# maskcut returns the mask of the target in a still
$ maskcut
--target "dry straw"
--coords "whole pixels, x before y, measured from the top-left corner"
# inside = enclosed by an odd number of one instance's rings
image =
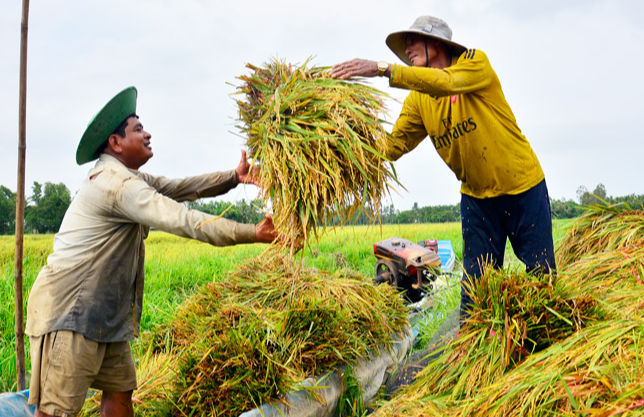
[[[350,220],[364,209],[373,220],[377,219],[383,196],[388,192],[392,182],[397,183],[394,169],[384,155],[388,135],[380,116],[384,109],[384,93],[368,85],[329,78],[326,68],[316,67],[308,68],[306,64],[296,67],[276,59],[261,67],[248,64],[251,74],[239,77],[243,82],[238,93],[244,96],[238,101],[240,128],[247,137],[247,145],[255,162],[261,165],[259,179],[263,202],[272,206],[276,229],[286,237],[286,244],[294,248],[299,241],[308,239],[312,233],[316,236],[320,225],[326,226],[336,221],[343,223]]]

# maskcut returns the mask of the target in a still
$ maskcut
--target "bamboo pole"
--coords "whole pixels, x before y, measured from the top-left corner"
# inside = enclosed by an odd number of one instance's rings
[[[23,251],[24,229],[25,185],[26,127],[26,84],[28,20],[29,0],[23,0],[22,5],[20,59],[19,119],[18,173],[16,203],[16,211],[15,234],[16,240],[14,274],[15,300],[15,324],[16,346],[16,374],[18,391],[25,390],[25,361],[23,315]]]

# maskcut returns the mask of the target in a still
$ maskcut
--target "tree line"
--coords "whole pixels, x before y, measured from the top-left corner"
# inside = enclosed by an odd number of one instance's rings
[[[25,228],[25,233],[54,233],[58,232],[64,215],[71,202],[71,196],[68,188],[62,183],[55,184],[47,182],[43,185],[35,181],[32,188],[32,196],[25,201],[25,210],[24,214]],[[0,184],[0,234],[15,234],[16,194],[6,187]]]
[[[25,233],[58,233],[64,215],[72,200],[69,190],[63,183],[56,184],[48,182],[42,184],[34,182],[31,196],[25,201]],[[367,209],[359,211],[348,223],[359,225],[371,224],[378,221],[384,224],[460,222],[460,204],[419,207],[418,202],[409,210],[398,211],[393,204],[381,208],[379,213]],[[644,208],[644,195],[631,195],[620,197],[608,197],[604,184],[599,184],[591,193],[583,185],[577,189],[577,201],[562,199],[551,199],[551,210],[553,219],[562,219],[578,217],[583,211],[585,206],[600,204],[628,204],[632,209]],[[184,203],[188,208],[223,217],[242,223],[256,224],[264,219],[266,210],[260,200],[229,202],[210,199]],[[0,235],[15,234],[15,218],[16,194],[6,187],[0,184]],[[340,224],[340,219],[329,219],[329,224]]]

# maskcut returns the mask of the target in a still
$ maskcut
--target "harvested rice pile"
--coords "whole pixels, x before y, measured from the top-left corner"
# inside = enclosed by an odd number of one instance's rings
[[[263,202],[271,205],[277,230],[286,237],[286,245],[296,246],[298,241],[307,240],[312,231],[316,237],[319,225],[328,225],[333,220],[343,223],[349,221],[361,210],[374,217],[379,213],[382,197],[388,192],[391,183],[398,183],[393,167],[383,155],[387,134],[379,115],[383,110],[384,93],[363,84],[329,78],[324,67],[308,68],[306,63],[298,68],[275,60],[262,67],[246,65],[253,71],[251,75],[238,77],[244,82],[239,89],[244,98],[238,101],[241,129],[247,137],[247,145],[255,162],[262,166],[259,179]]]
[[[349,271],[327,273],[305,268],[297,271],[287,256],[273,253],[269,256],[252,259],[227,276],[220,282],[211,284],[203,288],[182,306],[168,328],[158,330],[153,338],[157,354],[170,352],[174,359],[173,370],[161,374],[167,376],[165,385],[146,395],[135,391],[136,397],[146,403],[151,399],[156,409],[146,415],[200,415],[234,416],[260,405],[278,401],[306,378],[322,375],[344,364],[355,365],[356,361],[383,347],[391,348],[393,335],[402,334],[408,325],[407,310],[395,289],[389,286],[374,286],[371,279]],[[159,395],[167,396],[164,405],[155,401]]]
[[[532,277],[524,273],[488,271],[473,292],[474,313],[456,340],[440,349],[441,356],[422,371],[415,382],[389,403],[385,403],[373,416],[575,416],[644,415],[644,285],[640,282],[644,274],[644,211],[631,210],[626,207],[605,207],[595,206],[579,219],[558,248],[559,269],[557,277]]]

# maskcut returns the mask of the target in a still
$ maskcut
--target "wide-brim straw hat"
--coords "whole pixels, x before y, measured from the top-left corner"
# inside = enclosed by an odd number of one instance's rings
[[[137,89],[132,86],[125,89],[112,98],[90,121],[79,143],[76,154],[76,162],[80,165],[99,158],[99,149],[120,124],[129,116],[136,113]]]
[[[450,46],[454,55],[458,56],[468,49],[460,44],[452,41],[452,30],[446,22],[438,18],[431,16],[422,16],[417,18],[410,28],[407,30],[391,33],[386,39],[386,43],[393,52],[404,62],[413,67],[413,64],[407,55],[405,51],[407,47],[405,40],[406,36],[410,34],[416,34],[432,38],[443,42]]]

